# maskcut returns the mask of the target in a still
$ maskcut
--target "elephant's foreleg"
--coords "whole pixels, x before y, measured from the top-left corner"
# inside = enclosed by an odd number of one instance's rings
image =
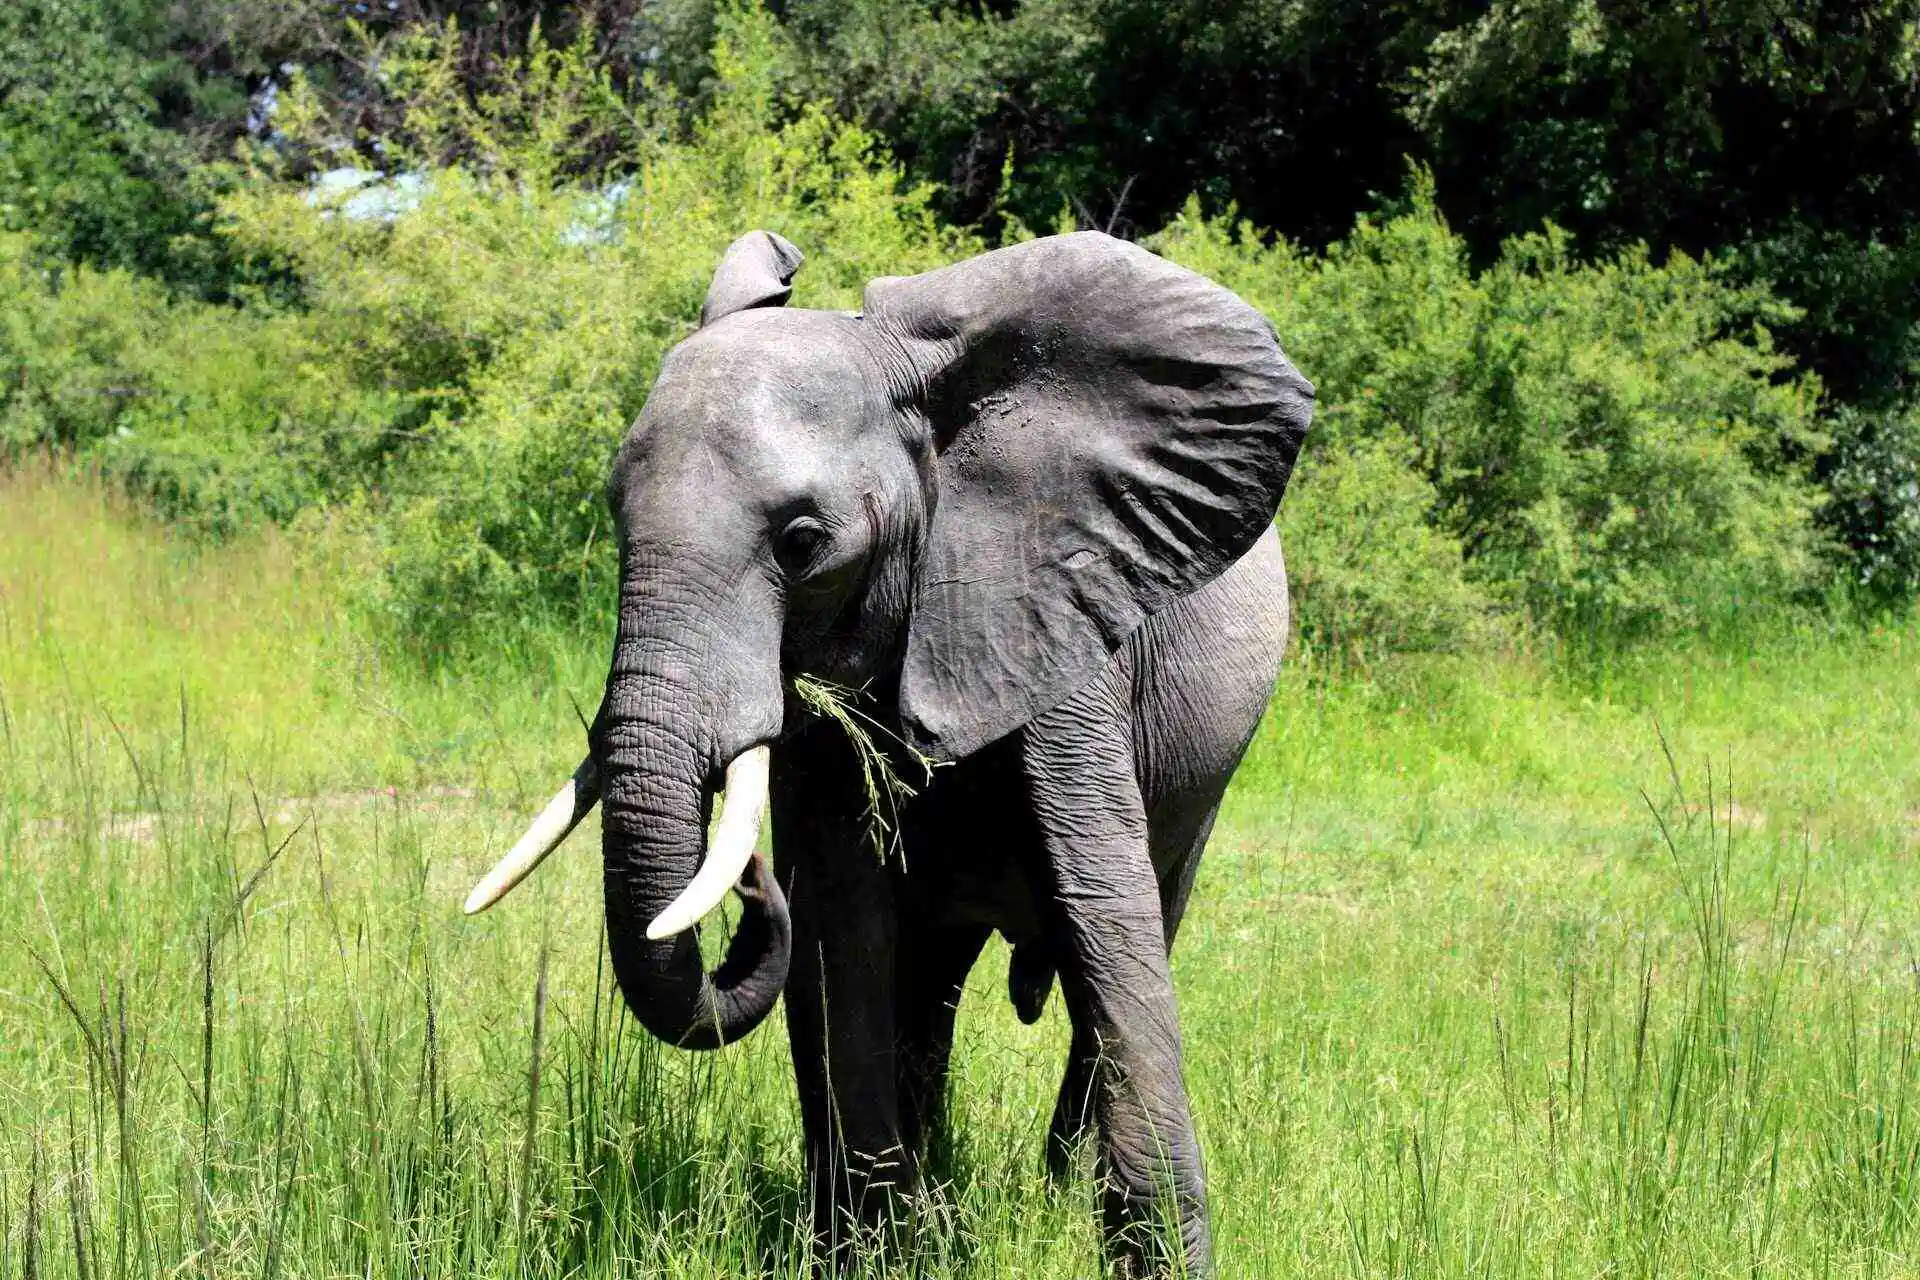
[[[814,1237],[822,1258],[842,1267],[886,1239],[883,1227],[891,1221],[917,1179],[916,1154],[904,1139],[897,1085],[895,959],[898,930],[892,889],[887,874],[866,849],[856,823],[862,810],[851,800],[836,806],[835,795],[849,786],[829,743],[803,743],[799,761],[776,773],[772,792],[779,861],[791,879],[792,957],[785,1007],[801,1109]]]
[[[803,913],[795,902],[793,963],[785,998],[790,1039],[800,1099],[815,1240],[828,1256],[841,1260],[883,1243],[879,1229],[892,1220],[917,1179],[916,1156],[903,1131],[897,1088],[891,930],[872,930],[879,904],[854,902],[842,891],[830,913],[815,902]],[[862,928],[847,929],[842,909],[852,912]],[[796,889],[806,894],[807,875],[796,876]]]
[[[1070,1175],[1074,1149],[1094,1121],[1092,1105],[1096,1047],[1091,1033],[1076,1025],[1047,1139],[1046,1168],[1053,1181],[1062,1182]],[[1176,858],[1171,868],[1160,880],[1162,924],[1167,950],[1170,956],[1188,900],[1201,854],[1210,833],[1219,800],[1217,793],[1205,798],[1205,807],[1174,814],[1164,830],[1156,824],[1152,836],[1154,845],[1171,847]],[[1052,982],[1052,968],[1046,968],[1046,982]]]
[[[1168,965],[1160,886],[1150,856],[1146,816],[1139,792],[1120,682],[1102,679],[1030,725],[1023,735],[1023,762],[1041,830],[1043,884],[1057,918],[1061,983],[1076,1032],[1091,1042],[1092,1111],[1099,1128],[1103,1210],[1109,1250],[1127,1273],[1208,1273],[1212,1259],[1202,1167],[1181,1072],[1179,1027]]]

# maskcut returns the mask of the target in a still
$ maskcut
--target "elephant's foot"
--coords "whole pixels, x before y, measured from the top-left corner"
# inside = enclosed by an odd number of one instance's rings
[[[1105,1248],[1112,1275],[1129,1278],[1166,1277],[1200,1278],[1212,1275],[1212,1253],[1204,1190],[1197,1179],[1167,1165],[1165,1158],[1151,1162],[1155,1167],[1144,1170],[1118,1167],[1113,1151],[1103,1152],[1101,1186]]]
[[[1073,1171],[1074,1159],[1083,1138],[1093,1126],[1092,1112],[1097,1056],[1091,1036],[1076,1027],[1074,1032],[1063,1077],[1047,1137],[1045,1156],[1047,1174],[1055,1186],[1065,1185]]]
[[[902,1145],[875,1156],[848,1152],[828,1179],[817,1166],[814,1177],[813,1248],[815,1276],[880,1273],[910,1252],[921,1197],[917,1162],[909,1149]]]

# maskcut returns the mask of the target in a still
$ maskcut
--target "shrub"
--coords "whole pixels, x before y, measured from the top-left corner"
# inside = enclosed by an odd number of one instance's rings
[[[1878,605],[1901,604],[1920,594],[1920,408],[1911,405],[1875,411],[1844,407],[1834,416],[1834,443],[1827,486],[1832,495],[1824,520],[1848,550],[1853,586]]]
[[[513,617],[532,606],[574,610],[610,591],[614,567],[603,490],[614,448],[642,404],[664,351],[692,329],[714,265],[731,239],[756,225],[780,229],[810,257],[796,284],[801,305],[854,306],[869,277],[935,267],[977,246],[935,224],[924,189],[909,188],[866,133],[810,107],[785,118],[775,108],[771,19],[756,9],[723,12],[715,55],[718,82],[709,112],[688,134],[648,123],[645,100],[610,124],[611,89],[592,67],[587,45],[534,51],[501,70],[502,92],[469,97],[446,65],[458,48],[453,32],[400,47],[389,69],[406,107],[391,149],[400,165],[417,164],[403,215],[354,219],[309,186],[259,176],[224,203],[229,230],[247,252],[281,261],[302,283],[303,329],[322,364],[362,394],[385,393],[396,401],[389,451],[376,470],[351,457],[355,478],[381,483],[361,506],[386,555],[386,600],[410,634],[436,636]],[[330,129],[294,89],[287,123],[318,146]],[[577,177],[588,151],[613,150],[593,179]]]
[[[1495,266],[1476,276],[1421,177],[1401,215],[1360,221],[1351,237],[1317,258],[1190,207],[1157,241],[1162,251],[1217,278],[1267,311],[1296,361],[1318,385],[1321,409],[1300,470],[1308,476],[1326,454],[1344,469],[1376,442],[1403,457],[1431,490],[1433,524],[1462,550],[1465,578],[1495,599],[1552,626],[1636,630],[1698,623],[1733,600],[1782,597],[1810,586],[1820,568],[1815,491],[1800,462],[1823,446],[1815,421],[1818,386],[1796,377],[1751,316],[1782,313],[1758,289],[1734,284],[1717,266],[1677,255],[1658,267],[1640,250],[1592,266],[1576,263],[1556,230],[1510,241]],[[1413,575],[1402,584],[1462,600],[1445,577]],[[1376,457],[1365,468],[1395,493],[1409,492]],[[1310,496],[1290,522],[1312,521]]]
[[[21,232],[0,237],[0,452],[40,447],[82,453],[168,514],[215,534],[291,516],[305,505],[345,493],[368,468],[368,441],[377,437],[390,413],[388,397],[343,384],[318,362],[300,317],[171,298],[159,283],[122,271],[46,263],[34,240]]]
[[[38,445],[71,447],[89,445],[111,436],[133,398],[151,393],[144,380],[146,356],[167,318],[166,298],[152,285],[124,273],[43,264],[31,235],[0,232],[0,369],[0,444],[13,448]]]
[[[1438,494],[1411,464],[1411,448],[1403,441],[1385,438],[1318,447],[1297,473],[1285,499],[1280,520],[1301,631],[1316,647],[1349,656],[1370,651],[1459,649],[1480,645],[1498,632],[1499,615],[1483,589],[1467,580],[1459,542],[1431,522]]]

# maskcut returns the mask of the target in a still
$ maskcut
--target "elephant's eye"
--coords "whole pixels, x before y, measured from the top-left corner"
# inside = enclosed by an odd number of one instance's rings
[[[828,540],[828,531],[817,521],[808,517],[800,517],[791,522],[775,539],[775,555],[783,570],[791,576],[799,577],[813,563]]]

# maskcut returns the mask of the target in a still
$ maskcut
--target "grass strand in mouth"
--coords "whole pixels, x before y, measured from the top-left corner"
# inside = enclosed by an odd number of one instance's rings
[[[845,733],[859,760],[866,802],[865,823],[867,837],[876,858],[883,861],[891,847],[905,857],[898,841],[898,817],[900,805],[918,793],[918,788],[901,777],[892,757],[875,735],[882,736],[910,760],[923,774],[920,787],[929,783],[937,763],[913,748],[881,723],[859,709],[858,702],[867,692],[802,674],[788,681],[795,695],[809,711],[835,724]]]

